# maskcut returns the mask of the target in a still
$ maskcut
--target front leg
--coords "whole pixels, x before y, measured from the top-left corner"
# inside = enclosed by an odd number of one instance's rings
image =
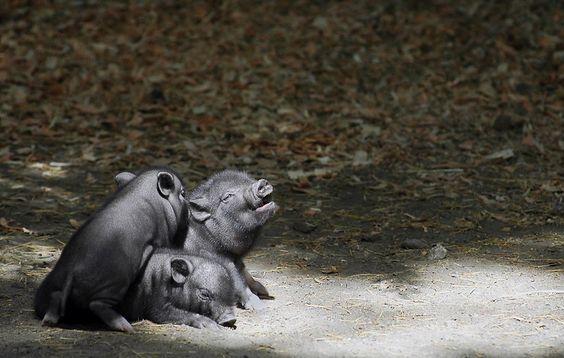
[[[150,311],[148,313],[146,318],[155,323],[163,324],[168,323],[186,325],[199,329],[203,328],[218,329],[219,325],[211,319],[205,316],[177,308],[169,304],[162,307],[156,307]]]
[[[264,309],[265,307],[264,303],[261,302],[260,298],[253,293],[247,286],[243,291],[240,291],[238,295],[241,308],[248,310],[259,311]]]
[[[248,310],[260,310],[265,308],[265,306],[260,300],[258,296],[253,293],[246,282],[245,273],[245,267],[240,259],[233,260],[232,258],[223,257],[221,260],[222,264],[226,267],[230,274],[234,287],[235,293],[237,300],[237,305],[241,308]],[[216,257],[204,250],[200,250],[201,255],[215,259]]]
[[[235,285],[240,306],[245,309],[250,310],[256,310],[256,311],[264,309],[265,305],[261,301],[259,297],[253,292],[247,283],[246,274],[250,275],[246,270],[244,265],[241,260],[236,260],[234,264],[235,266],[236,278],[237,284]]]

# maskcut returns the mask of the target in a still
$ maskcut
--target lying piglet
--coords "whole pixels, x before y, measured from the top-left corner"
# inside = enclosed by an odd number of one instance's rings
[[[185,242],[185,249],[190,252],[200,252],[206,256],[215,257],[232,272],[237,272],[234,276],[235,289],[238,302],[245,309],[262,309],[263,305],[258,296],[270,298],[268,292],[265,287],[248,273],[243,262],[243,257],[251,250],[259,236],[263,227],[279,208],[270,198],[274,187],[265,179],[255,180],[246,173],[235,170],[225,170],[212,176],[207,180],[196,187],[189,196],[189,214],[188,233]],[[124,172],[117,175],[115,179],[119,188],[126,188],[135,177],[132,173]]]
[[[220,326],[233,326],[236,320],[234,309],[236,303],[234,293],[233,283],[229,273],[224,266],[212,259],[186,253],[182,251],[166,249],[156,249],[148,261],[139,279],[131,288],[120,306],[126,318],[130,320],[136,320],[147,319],[155,323],[164,323],[183,324],[198,328],[214,328]]]
[[[169,168],[144,170],[129,181],[128,184],[112,195],[103,207],[78,229],[64,248],[58,262],[42,283],[37,291],[34,304],[36,313],[44,325],[56,325],[63,316],[78,316],[78,312],[91,312],[114,330],[130,332],[134,330],[130,324],[116,309],[136,277],[143,264],[142,260],[145,249],[149,246],[158,247],[182,247],[186,236],[187,225],[187,205],[184,186],[179,176]]]

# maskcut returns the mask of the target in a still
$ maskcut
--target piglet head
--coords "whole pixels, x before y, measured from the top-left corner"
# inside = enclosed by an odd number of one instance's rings
[[[188,207],[187,194],[183,182],[179,175],[169,168],[155,168],[141,173],[139,176],[130,172],[121,172],[114,177],[118,191],[134,190],[137,182],[137,187],[145,194],[148,192],[142,183],[147,183],[153,186],[158,198],[164,199],[165,205],[172,210],[165,210],[165,215],[164,219],[176,229],[174,242],[182,242],[186,235],[187,227]]]
[[[236,321],[235,308],[236,301],[234,291],[233,283],[226,268],[213,260],[197,256],[190,256],[188,257],[175,257],[171,259],[171,279],[172,285],[181,288],[181,294],[173,294],[174,305],[179,308],[206,316],[223,326],[233,327]]]
[[[255,180],[242,171],[227,170],[216,174],[193,191],[189,199],[190,215],[196,222],[194,226],[206,226],[206,232],[212,235],[215,241],[221,242],[222,247],[233,253],[244,254],[251,246],[259,231],[276,212],[278,207],[272,199],[273,186],[265,179]]]

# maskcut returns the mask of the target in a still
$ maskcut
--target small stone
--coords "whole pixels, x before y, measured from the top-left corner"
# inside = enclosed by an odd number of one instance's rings
[[[560,214],[564,214],[564,197],[561,197],[557,199],[553,209],[554,213]]]
[[[514,113],[519,116],[526,116],[529,114],[529,110],[522,104],[520,103],[518,103],[514,105],[513,110]],[[524,123],[524,120],[518,120],[518,124],[521,128]]]
[[[304,212],[304,216],[308,217],[312,217],[317,215],[321,213],[321,209],[313,207],[311,208],[310,208],[305,211]]]
[[[315,18],[313,22],[313,26],[320,30],[324,30],[327,28],[328,24],[328,22],[326,18],[321,16],[319,16]]]
[[[292,225],[292,228],[296,231],[303,233],[308,234],[314,231],[317,227],[317,225],[306,222],[297,222]]]
[[[353,166],[362,166],[370,164],[371,162],[368,157],[368,153],[366,151],[360,150],[355,152],[353,160]]]
[[[515,119],[508,115],[503,114],[498,116],[495,120],[493,124],[493,128],[498,131],[507,131],[519,129],[523,126],[523,121],[518,119]]]
[[[563,64],[564,62],[564,51],[556,51],[558,52],[554,52],[552,57],[554,62],[557,64]]]
[[[515,87],[515,89],[519,94],[524,95],[529,94],[532,90],[532,88],[529,84],[525,83],[518,83]]]
[[[207,108],[205,105],[200,105],[202,106],[197,106],[192,108],[192,113],[195,115],[201,115],[206,113],[208,109]]]
[[[447,249],[440,243],[439,243],[435,245],[429,250],[428,257],[429,260],[439,260],[444,259],[447,255]]]
[[[369,243],[376,242],[380,237],[380,236],[379,232],[373,231],[374,232],[367,233],[367,234],[360,237],[360,241],[363,242],[371,242]]]
[[[156,102],[159,101],[165,101],[165,96],[163,92],[160,88],[153,88],[150,93],[150,96],[152,100]]]
[[[406,249],[420,249],[425,248],[428,246],[426,242],[420,239],[405,239],[400,245],[401,248]]]

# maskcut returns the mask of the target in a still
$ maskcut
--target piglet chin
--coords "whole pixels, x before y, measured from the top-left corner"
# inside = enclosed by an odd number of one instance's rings
[[[259,207],[254,211],[258,212],[262,212],[270,210],[276,210],[277,207],[275,203],[273,202],[269,202]]]

